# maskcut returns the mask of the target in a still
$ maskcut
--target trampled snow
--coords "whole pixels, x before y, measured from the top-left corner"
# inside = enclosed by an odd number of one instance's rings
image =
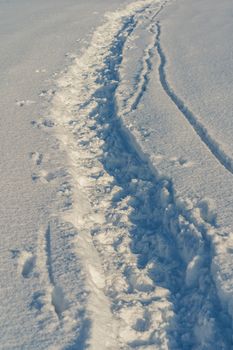
[[[231,129],[232,19],[233,7],[230,0],[176,1],[147,0],[110,2],[94,1],[86,4],[70,0],[65,3],[61,0],[28,4],[24,2],[0,2],[2,37],[1,81],[0,90],[3,97],[1,140],[2,153],[1,212],[1,349],[91,349],[95,350],[162,349],[233,349],[232,330],[233,302],[232,250],[233,170]],[[66,67],[60,73],[65,52],[67,52]],[[10,17],[13,10],[19,13],[17,22]]]

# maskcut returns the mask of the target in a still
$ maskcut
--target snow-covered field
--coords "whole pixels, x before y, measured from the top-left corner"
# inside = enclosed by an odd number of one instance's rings
[[[129,349],[212,350],[233,350],[233,214],[233,143],[232,139],[233,5],[231,0],[152,0],[122,1],[92,0],[85,3],[78,0],[30,0],[0,0],[0,14],[1,174],[1,191],[0,214],[1,224],[0,267],[0,349],[125,350]]]

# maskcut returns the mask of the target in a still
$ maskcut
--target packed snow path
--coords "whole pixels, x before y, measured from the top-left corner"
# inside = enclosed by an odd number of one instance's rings
[[[1,306],[0,349],[7,350],[60,350],[126,350],[134,349],[207,350],[232,349],[233,285],[232,258],[233,254],[232,221],[232,196],[226,193],[233,193],[232,176],[232,156],[228,148],[218,139],[203,115],[190,103],[171,78],[170,69],[174,64],[165,43],[167,28],[163,19],[170,7],[170,1],[151,0],[123,1],[125,5],[114,12],[107,13],[103,21],[93,7],[102,13],[108,0],[98,2],[94,0],[86,5],[81,1],[74,1],[77,7],[70,7],[71,2],[61,0],[63,15],[59,6],[54,18],[54,2],[40,3],[42,13],[36,9],[33,30],[39,31],[42,16],[48,22],[35,44],[33,34],[26,25],[16,36],[11,26],[13,42],[23,44],[18,38],[26,38],[23,33],[31,34],[26,46],[43,47],[43,38],[49,44],[54,37],[49,65],[56,69],[55,57],[59,51],[55,50],[58,41],[76,40],[76,33],[71,34],[74,23],[79,22],[77,31],[83,47],[78,57],[67,54],[72,64],[60,74],[56,73],[57,84],[40,92],[34,89],[30,96],[32,69],[37,76],[44,75],[46,71],[42,66],[35,67],[32,63],[39,64],[44,51],[37,58],[37,48],[19,65],[15,65],[17,46],[9,63],[13,70],[5,69],[2,81],[6,105],[14,100],[14,108],[3,115],[2,166],[3,179],[2,183]],[[206,194],[206,187],[197,194],[196,178],[201,188],[204,176],[214,189],[227,214],[220,217]],[[22,16],[18,22],[12,17],[16,27],[25,19],[23,8],[33,13],[36,7],[18,3]],[[44,114],[36,113],[37,98],[49,108]],[[97,26],[92,37],[85,36],[90,24]],[[90,20],[87,25],[78,20],[82,15]],[[109,8],[114,9],[121,1],[114,1]],[[208,172],[218,174],[216,183]],[[16,96],[22,88],[15,81],[28,85]],[[8,35],[4,42],[2,47],[8,47]],[[154,148],[145,148],[151,142]],[[185,187],[187,191],[176,191]],[[195,194],[189,197],[190,190]]]
[[[105,23],[97,29],[88,48],[59,79],[57,92],[53,98],[50,116],[39,123],[37,127],[48,127],[54,129],[62,148],[69,160],[68,170],[61,169],[55,174],[65,178],[58,193],[63,200],[58,212],[38,236],[38,251],[36,257],[27,255],[23,261],[22,275],[26,278],[30,277],[34,268],[37,272],[41,287],[34,294],[31,307],[37,309],[36,314],[42,329],[49,326],[51,334],[59,333],[69,338],[70,344],[67,349],[167,349],[232,349],[232,321],[226,307],[219,299],[211,269],[212,263],[211,235],[217,230],[214,216],[208,210],[205,203],[200,204],[199,215],[193,203],[186,203],[176,197],[171,180],[160,176],[143,154],[130,131],[124,127],[121,117],[139,108],[141,99],[147,88],[156,51],[161,61],[159,69],[161,83],[167,94],[190,122],[202,140],[225,167],[231,169],[226,156],[221,153],[208,134],[170,88],[165,72],[166,58],[161,48],[160,25],[156,18],[167,2],[149,1],[136,1],[124,9],[107,15]],[[141,56],[138,73],[134,73],[126,96],[120,73],[124,51],[130,45],[136,45],[135,60]],[[44,181],[50,181],[54,174],[42,174]],[[48,337],[46,347],[55,345]],[[144,42],[137,48],[137,39]],[[65,348],[62,343],[55,348]]]

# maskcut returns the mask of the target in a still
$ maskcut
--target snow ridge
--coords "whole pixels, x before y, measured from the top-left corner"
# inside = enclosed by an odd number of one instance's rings
[[[128,111],[118,109],[117,92],[121,84],[119,71],[126,42],[137,26],[139,17],[154,20],[154,14],[160,12],[163,5],[158,1],[137,1],[125,9],[108,16],[105,24],[96,31],[89,47],[59,81],[59,89],[54,98],[51,114],[55,119],[57,135],[66,150],[70,165],[69,172],[73,178],[73,203],[66,216],[78,231],[81,238],[76,237],[77,253],[82,260],[90,280],[86,282],[90,293],[87,313],[91,321],[88,344],[91,349],[153,349],[232,349],[232,342],[230,334],[232,330],[230,317],[222,308],[211,274],[212,256],[210,234],[215,228],[215,223],[202,215],[199,204],[187,203],[176,197],[171,181],[158,175],[141,151],[139,146],[133,136],[123,124],[120,117]],[[144,58],[146,65],[140,76],[138,85],[135,89],[137,96],[132,105],[132,110],[137,108],[149,77],[152,45]],[[162,53],[160,43],[160,27],[157,22],[157,49],[161,58],[160,79],[167,77],[163,73],[166,60]],[[95,261],[81,251],[93,252],[95,250]],[[101,302],[101,313],[98,308]]]
[[[161,84],[164,90],[168,96],[173,102],[190,124],[193,128],[196,133],[209,149],[210,151],[226,170],[233,174],[233,162],[232,158],[228,156],[222,148],[220,144],[213,138],[206,127],[202,123],[196,115],[195,115],[175,92],[171,86],[167,78],[166,69],[167,59],[161,45],[161,26],[159,22],[156,23],[157,29],[157,43],[156,45],[158,54],[160,58],[159,75]]]

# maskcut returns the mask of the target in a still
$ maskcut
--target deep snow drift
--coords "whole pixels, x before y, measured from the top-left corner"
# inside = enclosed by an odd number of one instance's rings
[[[228,57],[230,48],[223,39],[217,49],[229,64],[223,66],[223,59],[211,61],[213,39],[216,33],[223,38],[230,38],[230,13],[233,9],[230,1],[178,1],[140,0],[121,4],[120,8],[106,14],[91,36],[69,66],[59,74],[55,85],[41,93],[41,101],[46,107],[39,112],[41,116],[31,119],[31,135],[41,139],[42,150],[34,148],[30,152],[32,196],[25,190],[38,222],[25,232],[25,217],[33,217],[24,213],[22,229],[18,229],[16,238],[10,231],[4,238],[5,261],[2,270],[4,304],[0,348],[5,349],[124,349],[232,349],[233,285],[232,268],[232,170],[231,139],[227,136],[223,143],[222,133],[230,126],[230,102],[226,103],[224,117],[218,118],[216,100],[222,91],[227,102],[231,77]],[[15,102],[18,108],[31,108],[33,100],[20,98]],[[100,2],[99,7],[103,11],[104,2]],[[216,75],[213,80],[212,72],[215,67]],[[21,199],[23,210],[28,209]],[[46,145],[50,145],[49,151],[45,152]],[[33,142],[27,142],[27,150]],[[224,70],[226,79],[221,79]],[[207,22],[211,12],[212,20]],[[41,196],[36,203],[37,194]]]

